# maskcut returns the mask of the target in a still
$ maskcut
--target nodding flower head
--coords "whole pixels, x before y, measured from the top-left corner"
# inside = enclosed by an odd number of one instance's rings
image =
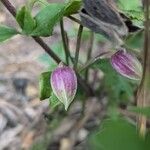
[[[52,88],[52,89],[57,98],[64,104],[65,108],[65,110],[67,110],[70,104],[73,100],[75,96],[77,88],[77,78],[75,73],[73,69],[69,67],[65,66],[61,63],[52,73],[51,78],[51,82],[50,80]]]
[[[118,51],[114,54],[111,56],[111,63],[114,69],[123,76],[124,76],[130,79],[137,80],[141,80],[142,76],[142,66],[138,59],[132,54],[128,53],[126,50],[120,50]]]

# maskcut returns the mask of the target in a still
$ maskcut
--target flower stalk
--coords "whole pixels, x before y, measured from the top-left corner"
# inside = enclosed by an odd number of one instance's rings
[[[145,20],[145,32],[144,49],[144,56],[143,60],[144,64],[143,75],[141,83],[138,90],[137,97],[137,105],[138,107],[142,107],[149,106],[150,104],[150,91],[149,93],[150,87],[150,0],[144,0],[144,4]],[[137,121],[139,129],[140,135],[143,137],[145,137],[146,131],[146,117],[141,115],[139,115]]]
[[[76,70],[79,58],[79,54],[81,43],[82,34],[83,30],[83,26],[81,25],[80,24],[78,32],[77,39],[76,49],[75,56],[74,69]]]
[[[68,43],[66,36],[66,33],[65,32],[63,18],[60,22],[60,27],[62,39],[64,49],[65,53],[66,60],[66,64],[69,65],[69,58],[70,54],[69,51],[70,53]]]

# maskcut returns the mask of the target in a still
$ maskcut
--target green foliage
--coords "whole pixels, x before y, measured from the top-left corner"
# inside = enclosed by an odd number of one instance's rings
[[[82,3],[81,0],[69,0],[69,3],[67,0],[67,5],[65,9],[64,15],[67,16],[77,13],[80,8]]]
[[[34,36],[48,36],[52,35],[53,29],[57,22],[58,23],[60,21],[63,16],[64,11],[65,7],[65,5],[60,3],[54,3],[50,4],[43,8],[35,17],[36,23],[36,27],[33,31],[31,35]]]
[[[133,107],[129,107],[128,110],[135,113],[143,115],[147,117],[150,117],[150,107],[137,107],[131,106]]]
[[[81,1],[79,0],[71,0],[67,3],[43,3],[45,4],[43,8],[39,11],[37,15],[33,18],[31,12],[30,7],[32,8],[32,6],[29,7],[25,6],[22,7],[17,13],[16,19],[22,29],[22,34],[25,34],[35,36],[45,36],[43,37],[51,36],[55,25],[66,15],[67,16],[75,13],[79,10],[81,5]],[[37,1],[32,1],[30,2],[31,4],[29,5],[34,5],[35,2],[39,2]]]
[[[99,87],[96,92],[102,90],[107,93],[109,100],[109,112],[112,118],[114,118],[117,120],[105,120],[102,125],[98,133],[93,133],[89,138],[88,143],[90,147],[90,150],[142,150],[146,150],[150,149],[150,134],[148,133],[145,139],[140,138],[137,132],[136,127],[125,120],[116,118],[119,116],[117,109],[117,105],[123,102],[126,104],[132,99],[136,83],[134,83],[124,77],[120,76],[112,67],[108,59],[100,59],[89,65],[94,69],[98,69],[102,71],[104,75]],[[80,10],[82,1],[80,0],[69,0],[63,3],[48,3],[43,0],[31,0],[28,6],[24,6],[20,8],[17,12],[16,19],[22,30],[22,34],[34,36],[41,36],[45,37],[53,35],[53,30],[56,25],[64,16],[68,16],[76,13]],[[46,54],[44,53],[39,59],[48,65],[50,71],[42,73],[39,80],[39,95],[41,100],[49,98],[50,107],[54,109],[61,104],[62,104],[57,98],[52,91],[50,83],[51,72],[57,65],[55,61]],[[129,17],[134,24],[143,27],[144,16],[140,0],[117,0],[119,7],[125,15]],[[143,29],[135,33],[130,34],[125,40],[125,45],[131,49],[133,49],[139,52],[143,48],[144,38]],[[19,33],[16,29],[1,25],[0,26],[0,42],[4,41]],[[65,56],[62,42],[61,41],[53,43],[55,44],[51,46],[55,53],[60,57],[62,61],[65,61]],[[142,108],[138,107],[129,107],[128,110],[135,113],[144,115],[150,118],[150,107],[146,107]],[[43,7],[40,10],[34,18],[31,13],[34,3],[40,1],[43,3]],[[77,94],[78,99],[85,99],[84,90],[79,84]],[[85,41],[89,41],[90,34],[89,30],[85,29],[83,33],[82,37]],[[106,42],[106,40],[103,36],[95,35],[96,41]],[[56,116],[54,122],[55,120],[58,125],[60,120]],[[41,149],[43,148],[40,144],[39,146],[32,149]],[[81,54],[79,58],[86,59],[85,54],[82,58]],[[69,32],[68,34],[72,35],[77,32]],[[80,74],[82,77],[86,74]]]
[[[89,150],[121,150],[146,150],[150,149],[150,144],[147,142],[150,140],[150,136],[149,132],[145,141],[138,135],[136,127],[125,120],[121,119],[117,119],[119,120],[105,120],[102,124],[100,130],[95,133],[94,133],[89,137],[88,142],[90,147]]]
[[[25,10],[26,10],[25,6],[23,7],[19,10],[18,10],[16,15],[16,19],[21,28],[23,28],[24,24],[24,22]]]
[[[49,99],[50,107],[51,108],[53,109],[59,105],[62,104],[54,94],[53,91]]]
[[[33,30],[36,24],[35,25],[35,20],[33,18],[29,9],[25,6],[24,6],[17,12],[16,19],[22,29],[23,33],[27,34],[31,34],[31,33]]]
[[[0,26],[0,42],[2,42],[12,37],[17,34],[18,34],[18,31],[15,29],[7,26],[1,25]]]
[[[44,100],[48,98],[49,98],[50,107],[53,109],[57,106],[61,104],[61,103],[58,99],[54,94],[52,91],[50,83],[51,72],[45,72],[41,74],[39,80],[39,90],[40,100]]]
[[[102,82],[103,82],[105,90],[107,91],[111,103],[116,103],[117,101],[120,102],[120,100],[126,99],[126,101],[131,99],[133,95],[133,91],[134,89],[131,84],[131,82],[124,77],[120,76],[112,67],[109,60],[107,59],[101,59],[97,61],[93,64],[94,69],[95,68],[98,68],[104,72],[104,78]]]
[[[28,0],[27,5],[30,10],[32,9],[35,4],[39,4],[39,5],[44,7],[49,4],[47,1],[48,0]]]
[[[142,27],[143,25],[144,18],[144,14],[142,9],[142,5],[140,4],[142,4],[140,0],[117,0],[119,8],[121,9],[124,14],[125,14],[132,20],[134,24]]]
[[[126,37],[125,42],[128,48],[129,47],[131,49],[132,49],[138,52],[141,52],[142,48],[143,50],[144,40],[144,31],[142,30],[139,31],[134,33],[129,34],[127,38]]]
[[[61,20],[63,16],[68,15],[70,15],[77,12],[80,8],[81,4],[81,1],[79,0],[72,0],[67,3],[52,3],[43,8],[35,17],[36,23],[36,27],[33,31],[31,35],[36,36],[48,36],[52,35],[53,29],[56,24],[57,23]]]
[[[39,80],[39,92],[40,100],[43,100],[49,98],[51,95],[51,91],[52,91],[50,83],[50,80],[51,72],[45,72],[41,74]]]
[[[52,69],[56,68],[57,65],[56,62],[51,59],[47,53],[45,53],[41,54],[38,58],[38,62],[39,61],[51,70],[54,70]]]
[[[137,0],[131,0],[133,1],[129,0],[125,0],[127,1],[121,0],[117,0],[118,2],[119,7],[122,9],[127,11],[134,10],[136,11],[141,9],[141,1]]]

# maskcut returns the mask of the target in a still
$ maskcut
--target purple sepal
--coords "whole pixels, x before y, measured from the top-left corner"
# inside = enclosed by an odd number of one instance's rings
[[[77,88],[77,78],[75,73],[73,69],[69,67],[65,66],[61,64],[52,72],[51,79],[51,83],[52,89],[57,98],[65,105],[65,110],[67,110],[70,104],[73,100],[75,96]]]
[[[141,80],[142,76],[142,66],[138,59],[132,54],[128,53],[126,50],[120,50],[118,51],[114,54],[111,56],[111,63],[114,69],[123,76],[124,76],[130,79],[137,80]]]

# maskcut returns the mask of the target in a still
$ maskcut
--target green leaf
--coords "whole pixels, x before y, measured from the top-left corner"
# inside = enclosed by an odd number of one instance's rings
[[[143,27],[144,15],[144,13],[142,9],[142,2],[139,0],[117,0],[118,7],[122,10],[123,14],[124,12],[126,16],[127,15],[133,22],[135,26],[136,25],[142,27]]]
[[[119,7],[124,10],[137,10],[141,9],[141,1],[137,0],[131,0],[133,1],[129,0],[125,0],[127,1],[121,0],[117,0],[118,2]]]
[[[25,11],[25,7],[22,7],[21,9],[17,11],[16,18],[17,21],[21,28],[23,28],[24,24],[24,19]]]
[[[127,38],[126,37],[125,42],[127,46],[128,47],[135,50],[135,51],[139,52],[143,49],[144,41],[144,31],[142,30],[139,31],[134,33],[129,34]]]
[[[2,42],[12,37],[17,34],[18,34],[18,31],[15,29],[7,26],[1,25],[0,26],[0,42]]]
[[[34,36],[46,36],[44,37],[52,35],[53,29],[56,24],[57,23],[62,19],[65,7],[65,5],[61,3],[54,3],[50,4],[43,8],[35,17],[36,23],[36,27],[33,31],[31,35]]]
[[[150,117],[150,107],[132,107],[134,106],[128,108],[129,111],[143,115],[147,117]]]
[[[54,94],[53,91],[49,99],[51,109],[52,108],[53,109],[59,105],[62,104]]]
[[[122,102],[124,97],[126,102],[132,99],[134,87],[130,84],[132,83],[124,77],[120,76],[112,67],[110,63],[109,59],[101,59],[97,61],[93,64],[94,69],[95,68],[98,68],[104,72],[104,77],[103,81],[104,87],[108,93],[109,99],[110,99],[110,103]]]
[[[76,13],[80,10],[82,2],[81,0],[69,0],[69,2],[68,2],[64,12],[64,15],[67,16],[71,15]]]
[[[30,11],[29,11],[27,7],[23,6],[17,13],[16,18],[17,21],[25,34],[30,34],[33,30],[34,29],[36,24],[35,25],[35,21],[32,16]]]
[[[39,80],[39,92],[40,100],[43,100],[49,98],[51,95],[51,91],[52,91],[50,83],[50,80],[51,72],[45,72],[41,74]]]
[[[144,141],[145,140],[141,138],[137,132],[137,130],[136,126],[133,125],[126,121],[122,119],[117,119],[119,120],[106,120],[103,122],[101,127],[99,131],[95,133],[90,136],[88,141],[90,148],[89,146],[89,150],[128,150],[146,150],[150,149],[148,142],[149,138],[148,138]]]

